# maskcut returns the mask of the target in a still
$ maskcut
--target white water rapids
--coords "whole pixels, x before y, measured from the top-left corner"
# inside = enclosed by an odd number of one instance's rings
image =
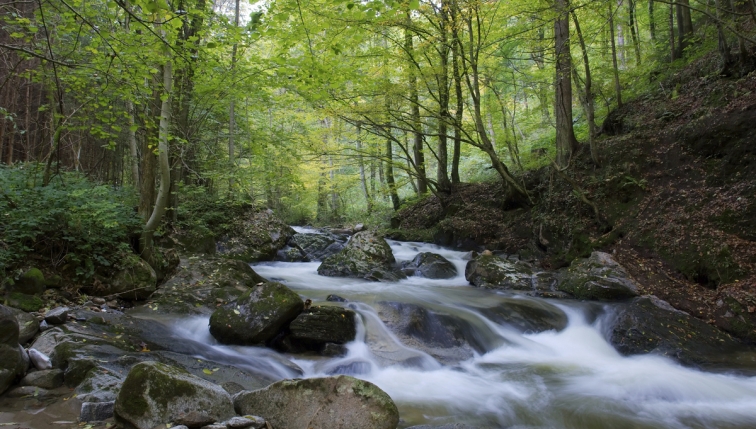
[[[461,422],[479,428],[567,428],[584,429],[625,428],[756,428],[756,377],[703,372],[683,367],[668,359],[652,355],[622,357],[605,339],[606,324],[613,312],[612,305],[563,300],[547,300],[495,292],[471,287],[464,278],[464,253],[421,243],[389,242],[398,261],[411,260],[419,252],[439,253],[456,265],[459,274],[451,280],[435,280],[413,277],[395,283],[371,282],[353,279],[322,277],[316,273],[319,263],[260,263],[253,267],[261,276],[283,283],[317,305],[344,305],[358,312],[358,338],[347,345],[349,354],[339,358],[293,355],[270,357],[274,353],[260,348],[213,346],[219,352],[247,359],[252,367],[264,361],[277,378],[296,377],[280,360],[287,359],[303,369],[305,378],[345,373],[375,383],[392,397],[401,412],[400,428],[421,424],[438,425]],[[451,315],[473,328],[465,334],[473,348],[463,361],[444,364],[412,343],[406,343],[381,320],[381,309],[386,302],[420,306],[437,314]],[[568,321],[566,329],[524,334],[512,326],[495,323],[478,310],[506,304],[514,300],[527,300],[533,305],[564,312]],[[177,324],[179,334],[207,344],[215,344],[207,329],[207,317]],[[344,303],[325,302],[328,294],[335,294],[349,301]]]

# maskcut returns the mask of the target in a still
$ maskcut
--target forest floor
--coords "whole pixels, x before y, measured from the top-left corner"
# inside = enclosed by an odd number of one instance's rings
[[[500,183],[464,184],[456,186],[451,195],[442,202],[431,196],[399,212],[388,235],[406,239],[424,239],[463,248],[485,248],[515,253],[552,269],[568,265],[572,260],[598,250],[612,253],[638,282],[643,294],[651,294],[748,342],[756,342],[756,71],[742,78],[722,78],[716,75],[715,59],[711,55],[660,81],[655,91],[631,101],[610,114],[603,125],[598,144],[602,162],[599,168],[591,162],[587,146],[573,159],[567,173],[597,207],[609,226],[599,223],[588,205],[577,199],[575,189],[549,166],[521,176],[535,203],[529,207],[514,207],[507,201],[505,189]]]

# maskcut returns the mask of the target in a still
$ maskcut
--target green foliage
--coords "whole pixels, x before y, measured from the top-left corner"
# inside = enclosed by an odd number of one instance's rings
[[[29,252],[49,257],[52,265],[66,267],[74,274],[83,278],[90,277],[98,266],[107,267],[117,263],[119,252],[127,251],[130,236],[139,232],[141,222],[132,208],[135,204],[134,195],[128,190],[92,183],[78,173],[62,173],[48,186],[42,187],[37,173],[42,166],[30,165],[15,168],[0,166],[0,272],[5,271],[23,262]]]
[[[177,212],[178,222],[176,226],[181,230],[190,233],[204,233],[209,232],[214,236],[220,236],[229,232],[233,226],[234,221],[250,209],[253,205],[250,201],[230,198],[226,196],[218,196],[211,193],[204,187],[192,186],[183,186],[182,191],[182,202]]]

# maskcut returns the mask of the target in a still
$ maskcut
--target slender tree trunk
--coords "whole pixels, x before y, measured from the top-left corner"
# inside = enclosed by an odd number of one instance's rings
[[[635,0],[628,0],[628,10],[629,26],[631,34],[631,37],[634,48],[636,60],[636,64],[638,67],[641,63],[640,42],[637,32],[635,16],[636,10]]]
[[[592,161],[598,166],[600,165],[600,160],[595,140],[596,132],[594,98],[592,91],[592,78],[589,59],[584,38],[577,17],[576,13],[572,10],[572,16],[581,49],[585,73],[585,79],[583,99],[589,128],[589,144]],[[577,74],[576,68],[572,70]],[[576,85],[578,81],[576,78]]]
[[[396,212],[400,207],[400,202],[396,187],[393,169],[393,156],[392,139],[387,137],[385,145],[385,155],[386,159],[385,176],[393,208]]]
[[[464,102],[462,88],[462,80],[459,62],[459,44],[460,42],[457,28],[456,7],[456,3],[453,2],[451,11],[453,44],[452,49],[452,61],[453,75],[455,91],[456,107],[454,122],[454,136],[451,179],[452,183],[456,184],[460,183],[459,168],[462,136],[461,131],[463,116]]]
[[[715,5],[717,21],[716,23],[718,34],[718,49],[722,66],[720,73],[727,74],[730,62],[730,50],[728,44],[722,25],[722,14],[720,10],[721,6],[721,0],[715,0]]]
[[[128,100],[127,103],[128,118],[129,124],[128,137],[128,141],[130,157],[129,162],[131,169],[131,179],[136,190],[139,189],[140,180],[139,169],[139,158],[137,146],[136,127],[136,110],[132,101]]]
[[[499,158],[486,132],[481,111],[481,97],[478,67],[478,59],[479,45],[476,49],[475,38],[473,28],[472,17],[467,17],[467,23],[469,38],[468,57],[462,56],[463,62],[467,62],[467,68],[470,70],[466,79],[467,85],[472,99],[473,111],[472,113],[475,121],[476,131],[481,143],[475,145],[488,155],[494,168],[500,176],[505,185],[511,193],[512,199],[526,205],[531,204],[530,197],[525,188],[518,183],[512,175],[506,166]],[[476,19],[479,18],[476,14]]]
[[[173,83],[172,64],[169,59],[163,67],[163,88],[165,95],[162,99],[162,103],[160,113],[158,147],[158,154],[160,177],[160,184],[153,211],[145,225],[140,242],[141,250],[147,261],[151,260],[152,243],[154,231],[158,228],[160,222],[164,214],[168,203],[171,181],[170,176],[169,153],[168,139],[171,111],[171,92]]]
[[[650,35],[652,41],[656,41],[656,27],[654,13],[654,0],[648,0],[649,27]]]
[[[555,38],[556,76],[556,99],[555,104],[557,161],[562,168],[567,165],[573,153],[577,151],[579,146],[575,137],[572,120],[571,58],[569,38],[569,6],[566,0],[556,0],[556,6],[558,14],[554,27]]]
[[[232,195],[234,186],[235,148],[234,144],[235,126],[235,94],[233,90],[231,92],[231,99],[229,107],[229,127],[228,150],[230,172],[229,181],[229,195]],[[231,71],[232,82],[235,82],[235,67],[237,60],[237,53],[238,45],[235,43],[232,48]],[[240,0],[235,0],[234,26],[239,27],[240,5]]]
[[[448,126],[451,122],[451,116],[449,112],[449,90],[448,79],[449,69],[448,64],[450,48],[448,42],[448,31],[449,23],[447,11],[447,6],[442,0],[440,8],[440,26],[439,30],[441,36],[439,54],[440,72],[438,77],[439,95],[439,109],[438,142],[437,157],[438,161],[437,172],[437,191],[443,193],[451,193],[451,184],[448,173],[448,157],[447,138]]]
[[[670,4],[668,18],[669,30],[670,62],[674,62],[677,57],[677,51],[675,41],[674,15],[675,6]]]
[[[365,199],[367,208],[367,214],[370,215],[373,209],[373,204],[370,193],[368,187],[365,169],[363,153],[363,149],[361,139],[361,123],[358,122],[357,127],[357,133],[356,146],[358,154],[358,160],[360,176],[361,185]]]
[[[420,111],[417,78],[414,64],[412,63],[414,54],[413,40],[411,32],[409,28],[411,25],[411,18],[408,12],[407,17],[408,28],[405,29],[405,50],[409,57],[409,75],[411,119],[413,130],[413,150],[414,164],[417,176],[417,182],[418,192],[421,196],[428,192],[426,176],[424,153],[423,149],[422,126],[420,119]]]
[[[617,107],[619,108],[623,106],[622,99],[621,86],[620,84],[616,49],[614,31],[614,9],[613,5],[609,2],[609,26],[610,30],[611,50],[614,77],[615,95],[617,99]]]

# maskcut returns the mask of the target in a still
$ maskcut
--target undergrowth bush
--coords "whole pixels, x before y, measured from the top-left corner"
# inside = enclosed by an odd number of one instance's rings
[[[129,238],[140,231],[142,223],[133,209],[136,204],[135,195],[128,190],[90,182],[79,173],[64,172],[54,178],[48,186],[41,186],[39,165],[27,165],[18,167],[0,166],[0,273],[21,265],[31,254],[48,259],[52,266],[70,269],[71,273],[81,278],[87,278],[93,275],[98,265],[104,267],[115,266],[124,253],[129,251]]]

